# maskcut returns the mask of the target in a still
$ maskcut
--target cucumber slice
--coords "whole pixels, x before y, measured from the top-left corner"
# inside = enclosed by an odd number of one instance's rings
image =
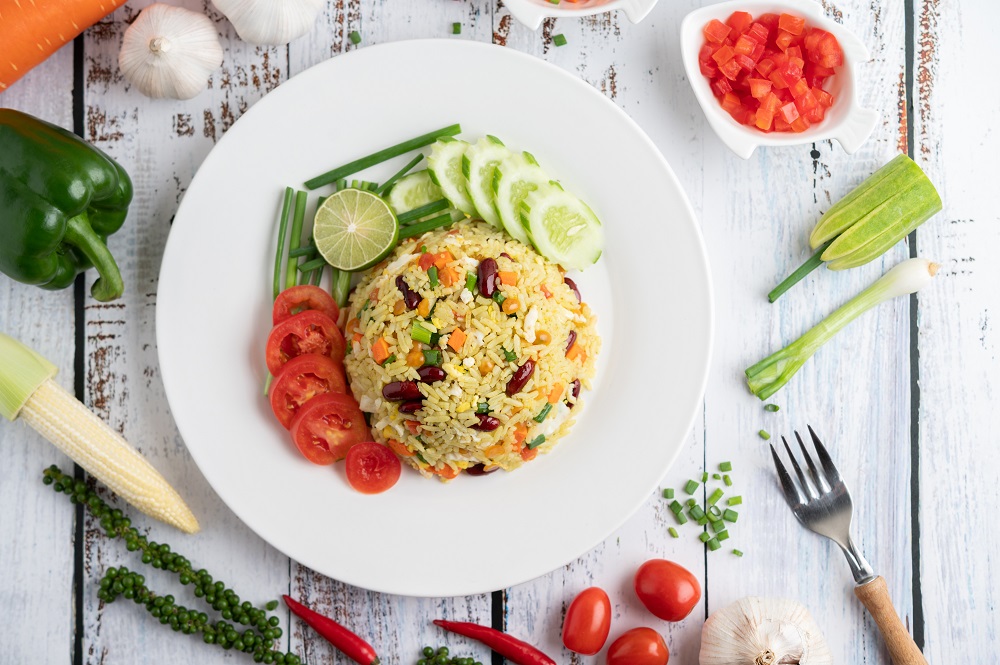
[[[532,243],[528,228],[521,220],[520,205],[527,194],[550,182],[550,178],[544,173],[530,153],[525,152],[521,154],[512,154],[496,166],[493,183],[493,195],[495,207],[501,222],[507,233],[522,243],[528,244]]]
[[[427,170],[422,170],[407,175],[397,181],[392,187],[387,196],[387,201],[397,215],[445,198],[441,188],[433,182]]]
[[[429,170],[432,179],[441,189],[444,195],[452,204],[457,209],[468,215],[475,215],[476,211],[475,206],[468,194],[467,183],[462,170],[462,159],[466,151],[470,146],[466,141],[450,138],[440,139],[433,145],[428,161]]]
[[[520,205],[521,218],[529,230],[536,249],[544,256],[568,269],[584,269],[598,260],[603,250],[604,238],[600,221],[586,204],[554,183],[550,183],[528,193]]]
[[[511,153],[497,137],[487,136],[468,148],[463,157],[463,171],[468,184],[468,192],[479,216],[495,228],[502,228],[502,223],[494,204],[493,183],[496,167],[504,159],[511,156]]]

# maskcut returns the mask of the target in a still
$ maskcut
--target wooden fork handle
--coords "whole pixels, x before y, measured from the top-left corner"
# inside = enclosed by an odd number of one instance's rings
[[[855,588],[855,593],[864,605],[876,623],[888,647],[894,665],[928,665],[927,661],[902,622],[892,603],[884,578],[878,576],[872,580]]]

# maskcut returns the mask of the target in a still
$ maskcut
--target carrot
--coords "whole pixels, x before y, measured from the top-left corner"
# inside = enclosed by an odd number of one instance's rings
[[[388,442],[389,447],[397,454],[404,457],[412,457],[415,453],[409,450],[405,445],[398,441],[394,439],[389,439]]]
[[[434,255],[433,263],[439,270],[443,270],[454,258],[450,251],[446,250]]]
[[[404,423],[412,435],[413,434],[417,434],[420,426],[420,422],[415,420],[405,420]]]
[[[484,452],[486,456],[491,458],[496,456],[502,454],[504,449],[501,444],[497,444],[488,448]]]
[[[514,438],[515,444],[520,445],[525,439],[527,435],[527,427],[523,423],[519,423],[515,428],[514,433]]]
[[[124,4],[126,0],[65,0],[61,2],[37,1],[0,0],[0,42],[3,46],[0,58],[0,92],[7,88],[65,44],[71,41],[85,30]]]
[[[548,403],[554,404],[558,402],[562,394],[563,390],[563,386],[561,383],[557,383],[552,389],[548,396]]]
[[[372,356],[376,363],[380,364],[390,356],[388,345],[384,338],[380,337],[373,345],[371,351]]]
[[[352,342],[356,342],[360,343],[362,341],[363,337],[364,336],[359,333],[355,333],[352,337]]]
[[[540,284],[540,289],[543,293],[546,298],[551,298],[553,294],[549,290],[543,283],[541,286]]]
[[[449,335],[448,346],[452,348],[455,352],[459,352],[467,339],[467,336],[461,328],[455,328],[453,332]]]
[[[446,464],[443,469],[432,468],[428,469],[433,473],[442,477],[446,479],[452,479],[458,476],[458,471]]]
[[[538,452],[537,449],[523,448],[520,452],[521,458],[525,461],[529,461],[535,458]]]
[[[351,318],[346,327],[346,331],[348,334],[357,333],[360,327],[360,321],[355,318]]]
[[[444,286],[453,286],[458,280],[458,273],[452,268],[447,266],[439,270],[439,279]]]
[[[518,277],[516,272],[510,271],[498,271],[498,275],[500,279],[501,284],[505,285],[514,286],[518,285]]]
[[[582,346],[579,342],[574,342],[573,346],[566,352],[566,358],[572,361],[580,357],[582,363],[586,358],[586,353],[583,351]]]

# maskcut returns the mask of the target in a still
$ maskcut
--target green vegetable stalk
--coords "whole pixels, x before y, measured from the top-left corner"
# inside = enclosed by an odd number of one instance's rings
[[[106,244],[108,236],[119,230],[125,220],[132,197],[132,184],[124,169],[101,151],[66,130],[15,110],[0,108],[0,271],[18,281],[51,289],[62,289],[73,283],[77,274],[93,266],[101,274],[92,287],[92,295],[99,301],[111,301],[121,296],[124,286],[118,267]]]
[[[792,286],[824,262],[830,270],[841,270],[861,266],[880,256],[928,219],[942,209],[942,202],[934,186],[917,164],[904,154],[900,154],[872,175],[824,214],[811,233],[809,242],[815,254],[767,295],[772,303]]]

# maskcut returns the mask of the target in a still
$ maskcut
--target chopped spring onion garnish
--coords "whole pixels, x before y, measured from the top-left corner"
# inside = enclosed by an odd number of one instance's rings
[[[475,293],[475,289],[477,282],[477,277],[476,273],[470,271],[466,276],[466,281],[465,288],[471,292]]]
[[[517,360],[517,355],[513,352],[503,348],[504,355],[507,362],[513,362]]]
[[[718,506],[712,505],[713,506],[708,506],[706,514],[712,522],[716,522],[722,520],[722,511]]]
[[[767,404],[764,406],[764,410],[770,412],[776,412],[780,410],[779,406],[775,404]]]
[[[455,22],[452,26],[452,34],[461,34],[461,27],[462,29],[461,23]]]
[[[431,266],[427,272],[429,279],[431,289],[436,288],[439,284],[438,274],[438,270],[436,266]]]
[[[769,433],[765,430],[761,429],[758,433],[760,437],[761,438],[765,440],[769,440],[771,437]]]
[[[683,509],[683,505],[678,502],[677,500],[673,500],[669,505],[670,510],[674,513],[677,514],[681,513]]]
[[[733,482],[731,478],[728,474],[724,474],[723,477],[723,481],[726,486],[729,487],[733,485]]]
[[[732,554],[738,557],[742,557],[745,555],[744,554],[741,550],[737,549],[732,549]]]
[[[455,124],[411,139],[351,162],[308,180],[304,185],[311,190],[326,185],[403,154],[424,147],[433,143],[443,136],[454,136],[461,132],[460,124]]]
[[[363,314],[368,308],[370,305],[370,299],[366,299],[366,300],[358,314],[356,318],[360,320]]]
[[[534,417],[534,421],[538,423],[543,423],[552,408],[552,404],[547,402],[538,415]]]
[[[545,435],[540,435],[531,442],[527,444],[527,449],[533,449],[545,442]]]
[[[686,501],[686,505],[689,507],[694,507],[697,503],[696,499],[692,498],[691,498]]]
[[[685,486],[685,492],[690,495],[690,494],[694,494],[697,490],[699,486],[698,482],[694,480],[688,480]]]
[[[419,154],[393,175],[374,191],[374,193],[380,196],[388,192],[398,179],[402,177],[415,167],[418,163],[424,159],[424,154]]]
[[[499,305],[502,305],[506,298],[506,296],[500,291],[498,290],[493,293],[492,299]]]
[[[443,355],[441,350],[437,349],[430,349],[422,351],[424,358],[424,364],[426,365],[438,367],[443,363]]]
[[[731,509],[726,509],[723,513],[723,519],[728,522],[735,523],[738,519],[738,513]]]
[[[711,538],[712,536],[707,532],[704,531],[700,533],[698,537],[700,541],[704,543],[708,542]]]
[[[431,344],[432,335],[433,333],[419,323],[414,323],[411,329],[411,338],[422,343],[427,344]]]
[[[720,519],[719,520],[711,521],[710,525],[713,531],[714,532],[719,533],[725,531],[726,527],[726,523]]]
[[[669,527],[668,529],[668,533],[674,538],[679,538],[679,535],[677,531],[674,527]]]
[[[342,178],[335,183],[335,187],[337,191],[340,191],[348,188],[348,183],[346,179]]]
[[[721,548],[721,544],[717,538],[711,538],[707,543],[708,549],[711,551],[716,551]]]
[[[720,472],[729,472],[732,470],[732,466],[731,462],[728,461],[720,463],[719,468]]]
[[[280,213],[278,229],[278,243],[275,260],[273,284],[273,297],[275,300],[282,290],[282,284],[281,280],[282,272],[282,262],[285,255],[285,249],[288,221],[289,214],[291,207],[294,190],[290,187],[286,187],[285,190]]]
[[[396,361],[397,357],[394,353],[388,357],[381,363],[380,364],[384,367]]]
[[[692,518],[697,520],[702,518],[706,516],[706,514],[702,508],[696,505],[690,508],[688,512]]]
[[[486,401],[478,403],[476,413],[479,414],[488,414],[490,410],[489,405]]]
[[[673,499],[674,497],[674,489],[672,488],[667,488],[663,490],[663,497],[666,499]]]
[[[407,225],[429,215],[446,210],[451,204],[445,199],[440,200],[429,203],[412,210],[401,213],[396,217],[400,225]]]
[[[351,31],[349,34],[349,38],[352,44],[356,45],[360,44],[361,40],[361,35],[356,31]]]
[[[708,498],[707,501],[708,505],[713,506],[721,499],[725,492],[721,488],[716,488]]]
[[[742,504],[742,496],[738,495],[739,496],[730,497],[727,501],[727,505],[731,506],[740,505]]]
[[[703,472],[701,482],[705,483],[709,480],[709,476],[708,472]]]
[[[817,350],[841,329],[857,317],[878,304],[895,297],[913,293],[929,283],[938,270],[939,265],[923,258],[914,258],[902,262],[890,270],[878,280],[792,343],[749,368],[745,372],[750,391],[763,401],[780,389]]]
[[[564,46],[568,43],[566,37],[562,34],[558,34],[553,37],[553,44],[558,47]]]
[[[699,526],[704,526],[709,523],[709,518],[706,514],[702,517],[697,519],[696,522]]]
[[[720,531],[716,534],[716,539],[721,542],[727,540],[729,537],[728,530],[724,530]]]
[[[713,473],[711,477],[715,480],[721,480],[721,474],[717,473]]]
[[[675,513],[675,518],[678,523],[679,524],[683,525],[683,524],[687,523],[688,519],[683,513]]]
[[[454,221],[450,213],[446,213],[422,222],[411,224],[400,230],[399,235],[400,239],[404,239],[421,235],[429,231],[451,225]]]

